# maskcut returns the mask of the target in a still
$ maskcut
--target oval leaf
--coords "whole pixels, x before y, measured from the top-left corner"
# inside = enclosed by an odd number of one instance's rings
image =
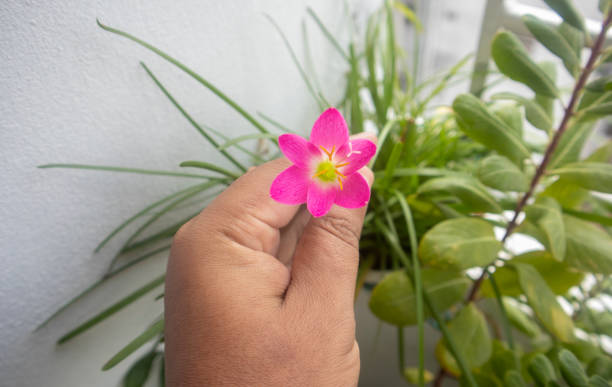
[[[565,260],[566,241],[561,209],[559,205],[553,198],[547,197],[541,197],[534,204],[530,205],[525,208],[526,218],[528,221],[534,224],[541,230],[544,237],[543,243],[547,250],[551,252],[552,256],[559,261]]]
[[[571,125],[562,136],[558,146],[552,156],[550,161],[549,168],[555,168],[570,163],[578,161],[583,147],[591,133],[594,127],[593,123],[585,122],[574,122]]]
[[[459,352],[468,364],[468,368],[473,368],[484,364],[490,357],[492,353],[492,341],[489,334],[488,326],[482,313],[475,307],[472,302],[461,309],[457,315],[449,322],[447,327],[450,335],[454,340]]]
[[[517,271],[520,286],[535,314],[542,323],[544,327],[562,342],[572,341],[575,338],[573,333],[574,329],[572,320],[564,311],[558,303],[555,295],[535,268],[530,265],[522,263],[512,263],[512,267]]]
[[[154,361],[158,354],[157,352],[149,352],[144,356],[134,363],[130,368],[126,374],[123,379],[123,387],[143,387],[148,378]]]
[[[492,155],[482,160],[477,171],[477,176],[480,181],[486,185],[501,191],[510,191],[525,192],[529,187],[529,181],[526,175],[514,164],[508,159],[502,156],[496,155]]]
[[[579,270],[594,273],[600,273],[606,275],[612,275],[612,238],[605,231],[589,222],[584,221],[568,215],[563,216],[567,242],[566,259],[567,264]]]
[[[523,134],[523,117],[521,107],[520,107],[513,103],[495,103],[490,108],[493,113],[508,125],[515,133],[518,138],[522,138]]]
[[[558,355],[560,370],[563,377],[568,384],[573,387],[588,387],[589,383],[588,378],[582,366],[573,353],[566,349],[562,349]]]
[[[419,247],[419,255],[424,264],[441,269],[463,270],[471,267],[488,265],[496,259],[501,244],[495,237],[492,225],[484,220],[472,218],[456,218],[440,222],[426,233],[423,237]]]
[[[559,93],[554,83],[542,69],[534,62],[530,58],[530,56],[521,42],[513,33],[506,31],[502,31],[497,33],[493,40],[491,50],[491,54],[498,68],[503,74],[516,81],[524,84],[533,90],[535,93],[552,97],[557,97]]]
[[[495,115],[477,98],[470,94],[461,94],[453,101],[453,106],[460,129],[467,135],[476,141],[501,154],[506,156],[518,165],[522,167],[522,161],[526,158],[530,157],[530,153],[520,138],[516,135],[516,131]]]
[[[577,11],[573,4],[571,0],[544,0],[544,2],[560,16],[567,23],[581,31],[585,31],[586,32],[584,19],[582,15]]]
[[[591,190],[608,193],[612,193],[612,164],[597,162],[578,162],[565,165],[563,167],[552,170],[549,174],[556,174],[567,181],[586,189]]]
[[[416,305],[416,297],[412,281],[405,271],[396,271],[386,275],[383,279],[373,290],[369,303],[369,307],[378,318],[391,324],[400,326],[417,324]],[[429,268],[424,268],[421,273],[423,285],[436,310],[442,311],[447,309],[462,299],[470,283],[469,279],[460,273],[436,270]],[[430,312],[427,307],[424,314],[430,317]]]
[[[551,52],[557,56],[563,61],[564,65],[572,76],[576,76],[580,69],[580,61],[573,48],[560,32],[550,25],[531,15],[527,15],[522,18],[525,25],[534,37],[545,47]]]
[[[541,105],[535,101],[526,98],[513,93],[504,92],[496,94],[491,97],[493,99],[510,99],[516,101],[524,107],[527,120],[535,127],[542,130],[549,131],[552,127],[552,122],[550,117]]]
[[[470,176],[446,176],[444,177],[436,178],[429,180],[420,186],[417,192],[420,194],[427,194],[445,192],[457,197],[473,211],[482,212],[492,212],[497,213],[501,212],[501,208],[498,204],[495,199],[479,181]]]
[[[550,361],[544,354],[538,353],[531,360],[528,366],[528,370],[530,374],[538,386],[548,386],[549,383],[556,380],[556,376],[555,372],[554,367]]]

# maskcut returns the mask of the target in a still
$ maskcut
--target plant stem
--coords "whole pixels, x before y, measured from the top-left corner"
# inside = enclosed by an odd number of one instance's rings
[[[517,220],[519,215],[522,211],[530,197],[532,196],[539,181],[544,174],[551,158],[559,143],[562,136],[566,130],[569,122],[574,113],[575,106],[588,79],[595,66],[596,61],[601,51],[605,38],[607,30],[612,20],[612,11],[606,17],[602,25],[601,31],[592,49],[589,59],[573,89],[570,100],[566,108],[561,122],[546,150],[542,161],[538,167],[531,181],[529,189],[517,204],[512,220],[508,225],[501,242],[505,242],[517,226]],[[483,281],[488,271],[484,269],[482,274],[474,283],[465,301],[466,304],[474,300]]]
[[[597,59],[601,52],[608,28],[612,21],[612,12],[609,12],[602,24],[602,27],[595,43],[592,48],[590,56],[579,78],[574,87],[568,104],[564,111],[564,115],[560,124],[551,141],[547,147],[542,161],[538,167],[531,181],[529,189],[517,204],[511,221],[506,228],[502,241],[504,243],[517,226],[517,220],[519,215],[522,211],[530,197],[532,196],[539,181],[544,174],[549,161],[557,147],[562,136],[566,130],[569,122],[575,112],[574,109],[588,78],[594,69]],[[488,272],[488,267],[485,267],[481,275],[473,284],[464,303],[467,304],[474,300]],[[441,367],[434,381],[434,386],[440,386],[446,373]]]

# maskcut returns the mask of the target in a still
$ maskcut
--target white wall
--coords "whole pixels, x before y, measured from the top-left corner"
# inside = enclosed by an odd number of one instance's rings
[[[1,386],[116,386],[129,361],[104,374],[98,370],[105,361],[161,311],[160,304],[153,301],[155,291],[132,308],[60,348],[54,342],[63,333],[163,270],[164,257],[160,257],[117,278],[36,333],[33,329],[63,303],[101,276],[119,245],[120,239],[98,254],[91,253],[98,241],[121,221],[151,201],[192,182],[180,179],[71,170],[40,170],[35,166],[51,162],[75,162],[177,170],[179,162],[189,159],[221,160],[150,81],[138,62],[143,59],[197,120],[208,124],[233,136],[253,131],[245,121],[188,76],[135,44],[97,28],[95,19],[126,30],[157,45],[201,73],[251,112],[264,111],[292,128],[306,132],[319,112],[276,32],[261,13],[272,14],[302,57],[301,20],[306,16],[305,7],[311,5],[333,31],[345,31],[343,1],[309,0],[140,1],[36,1],[6,0],[0,3],[0,135],[2,183],[0,187],[0,376]],[[342,91],[342,61],[310,21],[309,32],[315,63],[328,97],[337,101]]]

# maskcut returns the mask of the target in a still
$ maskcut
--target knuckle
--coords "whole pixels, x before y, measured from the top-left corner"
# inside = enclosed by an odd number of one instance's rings
[[[317,224],[320,229],[344,244],[351,248],[358,249],[359,245],[360,231],[356,229],[354,223],[345,217],[336,215],[330,213],[322,218],[318,219]]]

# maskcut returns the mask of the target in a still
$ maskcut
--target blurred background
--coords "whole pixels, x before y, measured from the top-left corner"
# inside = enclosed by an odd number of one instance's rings
[[[138,61],[144,61],[199,122],[203,122],[231,137],[251,132],[247,124],[216,97],[175,68],[136,45],[97,28],[95,20],[126,30],[152,43],[189,65],[252,112],[263,112],[300,133],[307,133],[318,110],[274,27],[263,16],[267,13],[275,19],[300,57],[305,51],[303,32],[306,28],[314,67],[326,96],[333,102],[342,98],[345,64],[312,23],[306,21],[306,7],[311,6],[340,42],[347,43],[349,18],[363,29],[366,16],[380,5],[380,0],[329,1],[325,0],[195,1],[73,1],[5,0],[0,3],[0,135],[2,183],[0,190],[0,376],[0,386],[117,386],[130,362],[125,362],[107,372],[99,371],[102,364],[163,310],[153,294],[62,347],[55,346],[56,339],[99,309],[99,304],[109,304],[164,268],[165,260],[163,253],[136,269],[118,276],[38,331],[34,329],[65,302],[97,280],[108,267],[118,241],[96,254],[91,253],[99,240],[130,213],[190,182],[172,178],[71,170],[40,170],[36,166],[53,162],[128,166],[164,170],[186,159],[204,159],[224,164],[222,159],[211,160],[211,147],[202,140],[141,69]],[[416,8],[425,28],[418,54],[420,80],[449,68],[478,47],[486,0],[412,0],[405,3]],[[361,386],[406,385],[397,372],[396,329],[379,322],[368,310],[366,296],[357,302],[358,334],[362,356]],[[469,90],[469,76],[437,96],[436,104],[448,104],[457,93]],[[398,42],[413,53],[413,26],[398,19]],[[596,0],[575,1],[587,18],[600,19]],[[536,60],[553,59],[552,54],[524,39]],[[540,0],[505,1],[513,6],[544,7]],[[416,335],[408,328],[405,345],[410,356]],[[591,139],[594,145],[610,132],[603,126]],[[427,337],[430,348],[438,339],[433,330]],[[432,351],[427,351],[432,357],[426,364],[435,369]]]

